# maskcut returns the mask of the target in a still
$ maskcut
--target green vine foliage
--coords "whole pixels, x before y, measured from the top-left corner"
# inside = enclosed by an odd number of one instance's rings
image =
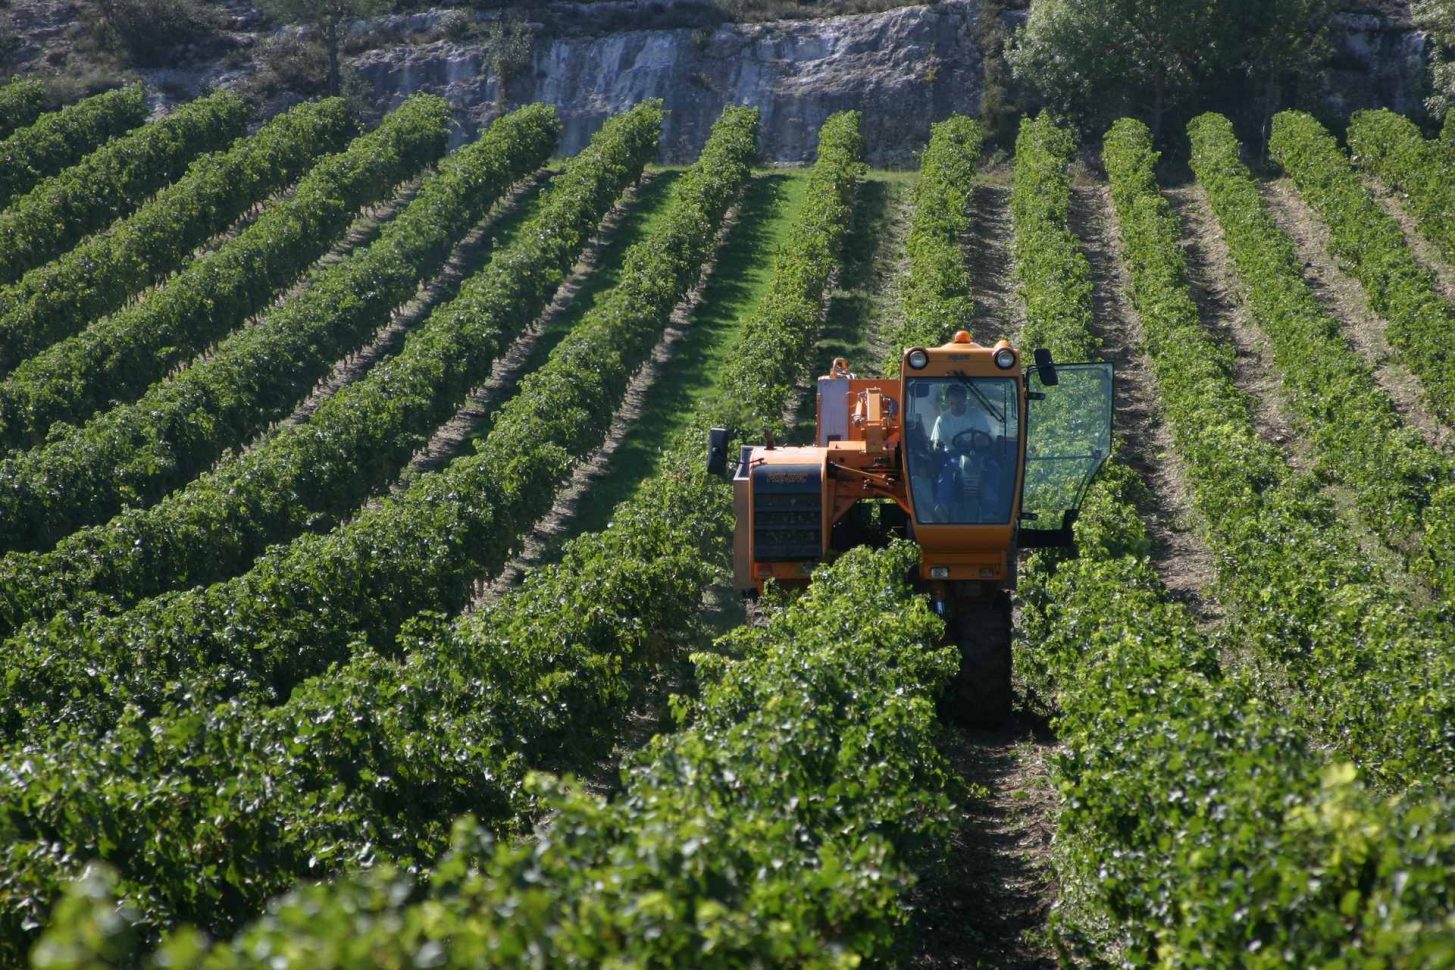
[[[198,247],[301,174],[321,155],[341,147],[353,123],[341,98],[303,104],[271,120],[254,135],[237,142],[225,152],[208,153],[195,161],[181,179],[164,189],[132,215],[82,242],[57,260],[34,269],[0,291],[0,372],[8,372],[23,360],[60,339],[80,331],[98,317],[116,310],[142,289],[180,267]]]
[[[1023,345],[1050,348],[1057,359],[1072,361],[1092,360],[1099,353],[1099,344],[1092,335],[1093,291],[1091,267],[1068,223],[1072,196],[1069,163],[1075,153],[1075,136],[1068,130],[1057,126],[1045,112],[1038,117],[1023,119],[1017,136],[1014,185],[1011,197],[1013,270],[1019,295],[1026,308],[1026,321],[1021,337]]]
[[[1171,599],[1147,558],[1152,544],[1135,510],[1141,483],[1126,465],[1113,462],[1093,487],[1077,524],[1077,557],[1036,556],[1021,573],[1022,670],[1057,713],[1056,729],[1066,749],[1055,765],[1060,789],[1057,864],[1064,902],[1054,924],[1066,960],[1167,967],[1276,967],[1288,965],[1422,965],[1436,960],[1453,895],[1443,873],[1455,859],[1455,827],[1447,797],[1411,792],[1389,801],[1371,792],[1350,765],[1330,762],[1322,740],[1301,733],[1244,672],[1221,670],[1219,645],[1203,636],[1185,606]],[[1024,123],[1017,147],[1015,190],[1027,209],[1064,214],[1070,202],[1071,139],[1044,119]],[[1079,303],[1026,317],[1058,355],[1095,349],[1095,335],[1072,322],[1090,320],[1090,293]],[[1030,269],[1061,262],[1039,255],[1017,278],[1054,280]],[[1017,219],[1057,246],[1052,223]],[[1134,129],[1129,147],[1145,160]]]
[[[1438,141],[1425,139],[1412,121],[1386,109],[1355,112],[1350,120],[1347,138],[1354,162],[1402,193],[1403,200],[1415,216],[1423,233],[1441,249],[1447,259],[1455,259],[1455,181],[1451,177],[1452,160],[1448,149]]]
[[[37,447],[56,422],[79,423],[100,410],[136,399],[173,367],[200,352],[263,309],[314,262],[348,226],[357,208],[382,200],[393,187],[445,152],[448,118],[432,100],[413,98],[388,115],[376,130],[354,140],[347,150],[323,159],[301,179],[289,196],[270,206],[238,236],[190,264],[140,301],[27,359],[0,385],[0,447]]]
[[[889,954],[905,918],[910,859],[946,835],[945,769],[935,747],[934,697],[955,670],[953,650],[934,647],[941,625],[906,580],[918,551],[903,542],[886,551],[856,550],[818,574],[811,589],[761,627],[733,634],[724,646],[739,659],[703,658],[703,696],[691,706],[690,725],[657,739],[625,766],[623,795],[609,801],[547,776],[532,776],[529,788],[554,818],[533,842],[497,841],[469,817],[455,824],[450,847],[421,885],[392,866],[307,888],[282,900],[232,941],[210,945],[193,931],[171,934],[155,959],[170,966],[249,967],[265,953],[275,967],[406,963],[423,952],[440,966],[777,965],[846,968]],[[45,967],[52,953],[127,953],[127,919],[104,922],[106,884],[96,872],[60,910],[65,919],[36,949],[37,964]]]
[[[1126,118],[1108,132],[1103,151],[1132,288],[1172,438],[1184,463],[1206,542],[1213,550],[1225,601],[1239,608],[1231,627],[1268,669],[1293,687],[1287,699],[1290,713],[1393,789],[1455,770],[1455,659],[1446,648],[1451,634],[1439,617],[1417,610],[1369,563],[1311,477],[1293,473],[1279,449],[1260,437],[1251,420],[1247,400],[1232,381],[1232,347],[1217,340],[1202,326],[1187,278],[1176,220],[1155,182],[1156,156],[1147,127]]]
[[[70,249],[85,236],[134,210],[149,196],[180,176],[198,153],[220,149],[241,134],[251,112],[245,101],[225,91],[186,104],[166,117],[114,139],[69,168],[37,185],[0,213],[0,283],[13,282],[26,271]]]
[[[776,254],[767,291],[744,324],[743,344],[753,352],[731,355],[721,378],[725,391],[719,396],[714,420],[718,425],[755,435],[767,428],[783,433],[781,415],[803,375],[820,328],[826,289],[839,259],[859,184],[865,171],[859,113],[843,112],[831,116],[819,130],[818,162],[810,176],[799,216]]]
[[[1359,179],[1333,137],[1312,116],[1288,110],[1275,116],[1270,148],[1272,156],[1294,180],[1301,194],[1330,226],[1330,247],[1342,264],[1360,281],[1374,309],[1388,320],[1387,336],[1402,360],[1419,379],[1432,406],[1446,422],[1455,421],[1455,308],[1438,294],[1433,274],[1419,266],[1398,224]],[[1370,120],[1363,123],[1360,144],[1367,147],[1372,139]]]
[[[973,317],[974,305],[961,240],[971,225],[970,203],[977,165],[980,159],[984,134],[979,122],[964,116],[954,116],[933,126],[913,196],[913,211],[907,243],[908,270],[900,291],[905,320],[883,372],[897,375],[903,350],[915,346],[937,346],[947,341],[956,330],[968,327]]]
[[[0,140],[19,130],[33,123],[44,112],[45,90],[43,83],[35,79],[13,78],[8,82],[0,86]]]
[[[538,211],[511,245],[495,253],[489,263],[406,339],[398,356],[384,361],[322,403],[308,421],[284,428],[254,449],[224,459],[220,465],[148,509],[127,511],[106,524],[75,532],[47,554],[12,554],[0,562],[6,625],[11,631],[27,618],[43,618],[97,593],[122,606],[165,591],[219,581],[243,571],[267,546],[337,522],[392,479],[438,424],[455,412],[470,390],[487,380],[493,362],[548,304],[602,216],[656,153],[661,121],[660,106],[647,103],[613,119],[554,179]],[[362,145],[366,158],[376,157],[378,147]],[[145,557],[127,554],[132,549],[147,549]]]
[[[1276,226],[1250,172],[1239,159],[1239,144],[1229,120],[1211,113],[1195,119],[1189,127],[1193,151],[1192,164],[1220,224],[1254,316],[1271,341],[1287,403],[1305,424],[1322,472],[1349,485],[1366,520],[1396,549],[1409,545],[1412,536],[1426,544],[1429,564],[1451,561],[1455,548],[1439,545],[1451,526],[1440,519],[1451,506],[1447,493],[1455,489],[1455,466],[1404,423],[1366,361],[1345,340],[1338,322],[1325,312],[1305,281],[1292,241]]]
[[[507,190],[548,158],[560,127],[552,110],[534,105],[499,120],[480,140],[447,158],[405,209],[369,246],[310,274],[305,290],[254,326],[239,329],[215,346],[208,358],[151,387],[137,402],[108,410],[80,427],[61,426],[43,446],[0,463],[0,528],[10,549],[44,548],[81,527],[105,521],[126,507],[150,505],[212,464],[229,448],[239,447],[291,411],[343,354],[363,344],[392,311],[414,295],[420,283],[442,268],[452,248]],[[444,100],[429,96],[443,118]]]
[[[550,497],[506,491],[507,471],[486,463],[482,454],[458,459],[441,471],[419,476],[407,489],[368,508],[341,528],[270,548],[247,573],[219,584],[154,598],[119,616],[91,618],[78,626],[62,622],[26,627],[12,642],[25,644],[6,693],[27,709],[4,727],[43,737],[46,722],[65,721],[108,726],[128,703],[153,712],[169,700],[249,694],[277,703],[302,680],[349,656],[361,638],[388,652],[405,620],[424,610],[456,611],[468,602],[474,579],[496,567],[517,537],[500,526],[528,502],[549,504]],[[716,227],[745,182],[756,153],[757,113],[733,108],[720,120],[697,165],[677,180],[660,236],[643,242],[615,292],[607,294],[585,318],[600,340],[620,320],[627,345],[635,328],[664,328],[672,309],[690,287],[716,235]],[[605,435],[614,401],[586,419],[575,406],[546,415],[563,423],[521,449],[521,463],[555,459],[572,433],[567,421],[589,420]],[[576,367],[586,393],[600,393],[587,368]],[[89,696],[78,706],[65,700],[81,683]],[[696,267],[680,263],[681,253],[700,253]],[[483,168],[490,152],[478,151],[475,164]],[[458,181],[466,185],[483,181],[478,175]],[[537,118],[548,109],[521,109]],[[490,437],[506,425],[502,413]]]
[[[694,616],[706,586],[718,575],[731,526],[726,485],[701,465],[701,439],[734,394],[724,383],[702,407],[689,432],[670,445],[660,471],[614,514],[608,530],[572,539],[559,563],[537,569],[497,603],[450,623],[424,616],[404,633],[391,660],[361,649],[344,664],[301,684],[283,705],[269,709],[241,700],[217,707],[201,723],[187,700],[153,721],[127,714],[120,726],[100,739],[64,728],[45,741],[44,772],[25,776],[26,799],[0,806],[0,830],[11,836],[7,865],[22,875],[6,906],[42,920],[59,879],[80,872],[83,858],[103,856],[123,873],[121,891],[141,912],[147,934],[183,909],[151,906],[158,891],[196,901],[201,887],[225,884],[254,900],[297,879],[346,868],[366,852],[372,862],[417,867],[443,849],[448,820],[467,810],[499,835],[514,831],[545,808],[525,785],[525,769],[588,764],[606,754],[637,694],[666,654],[697,638]],[[778,289],[837,249],[848,220],[836,217],[862,171],[856,117],[845,115],[826,127],[808,197],[818,200],[778,256]],[[765,310],[739,335],[737,380],[804,367],[817,332],[786,321],[787,333],[774,333],[775,312]],[[185,848],[186,840],[146,838],[160,826],[165,831],[227,830],[229,838],[207,841],[207,866]],[[36,829],[62,829],[70,849],[62,866],[33,842]],[[790,383],[774,401],[759,397],[765,420],[775,420],[796,393]],[[41,818],[27,812],[42,791],[52,791]],[[179,743],[136,746],[139,731]],[[79,770],[92,780],[78,787],[64,780]],[[637,110],[653,131],[660,116]],[[104,832],[80,821],[107,818]]]
[[[46,178],[77,162],[84,156],[113,138],[142,124],[148,114],[141,86],[135,85],[92,96],[56,112],[42,115],[31,124],[14,131],[0,142],[0,205],[8,205]]]
[[[1056,918],[1056,932],[1067,960],[1176,968],[1273,968],[1289,966],[1438,966],[1452,954],[1448,915],[1455,899],[1447,873],[1455,862],[1455,804],[1421,784],[1394,798],[1375,793],[1352,765],[1330,758],[1322,740],[1303,734],[1252,677],[1218,669],[1218,646],[1203,637],[1185,606],[1171,599],[1145,556],[1151,545],[1132,504],[1139,482],[1130,475],[1102,480],[1077,521],[1078,558],[1021,574],[1022,630],[1054,688],[1057,733],[1067,748],[1056,767],[1060,792],[1058,868],[1066,904]]]

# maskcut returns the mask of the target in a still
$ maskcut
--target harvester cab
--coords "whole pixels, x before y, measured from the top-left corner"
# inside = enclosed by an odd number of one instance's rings
[[[1019,548],[1071,546],[1073,525],[1089,484],[1110,455],[1113,400],[1110,363],[1056,364],[1047,351],[1036,350],[1028,367],[1009,341],[982,347],[963,330],[942,347],[906,349],[899,378],[859,379],[841,358],[817,384],[817,438],[811,446],[781,446],[772,441],[741,448],[734,463],[729,455],[730,431],[715,428],[709,442],[709,468],[733,477],[735,513],[734,582],[741,594],[754,597],[769,580],[788,586],[806,583],[815,565],[855,545],[883,543],[896,536],[917,542],[922,552],[917,578],[962,654],[962,670],[945,702],[948,712],[967,723],[993,725],[1008,716],[1011,698],[1011,603]]]

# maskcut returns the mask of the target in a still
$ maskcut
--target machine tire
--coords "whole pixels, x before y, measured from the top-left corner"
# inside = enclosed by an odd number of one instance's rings
[[[999,727],[1010,716],[1012,701],[1012,616],[1008,597],[1003,593],[988,601],[960,603],[946,631],[960,650],[962,665],[946,693],[946,713],[959,723],[978,728]]]

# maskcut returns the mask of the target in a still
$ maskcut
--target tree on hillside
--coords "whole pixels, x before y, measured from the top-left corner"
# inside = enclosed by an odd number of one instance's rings
[[[1437,117],[1445,117],[1447,132],[1451,124],[1450,119],[1455,117],[1455,53],[1455,0],[1415,0],[1412,11],[1419,27],[1429,32],[1432,49],[1431,65],[1432,75],[1432,93],[1427,102],[1428,109]]]
[[[330,95],[337,95],[340,91],[339,42],[339,28],[344,21],[381,15],[393,8],[393,0],[259,0],[259,6],[271,16],[284,23],[311,26],[321,31],[328,58],[327,88]]]
[[[1321,49],[1318,41],[1327,18],[1328,0],[1038,0],[1008,55],[1016,78],[1037,92],[1051,107],[1088,120],[1102,121],[1104,112],[1133,112],[1146,117],[1155,137],[1160,134],[1165,113],[1219,85],[1252,84],[1276,102],[1281,84],[1290,69],[1302,69]]]
[[[497,83],[496,109],[503,113],[508,103],[508,84],[530,65],[533,51],[532,35],[524,19],[518,14],[511,14],[489,22],[482,33],[481,40],[486,68],[495,75]]]
[[[1286,86],[1315,73],[1327,62],[1332,53],[1328,32],[1329,19],[1333,12],[1333,0],[1243,0],[1232,4],[1235,34],[1241,38],[1241,69],[1250,81],[1252,95],[1260,101],[1259,136],[1265,158],[1274,114],[1283,106]]]

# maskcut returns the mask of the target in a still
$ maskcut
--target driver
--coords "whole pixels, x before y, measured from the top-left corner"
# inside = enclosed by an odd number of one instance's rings
[[[979,406],[969,406],[967,386],[955,382],[946,388],[947,409],[937,417],[930,437],[933,449],[943,456],[936,485],[936,504],[934,512],[937,521],[980,521],[985,514],[994,514],[1000,503],[999,489],[995,484],[998,479],[999,465],[989,455],[977,460],[971,457],[971,443],[976,431],[993,438],[991,417]],[[967,474],[980,484],[980,500],[971,508],[962,507],[962,482]]]
[[[937,450],[950,448],[957,435],[971,430],[991,434],[991,424],[987,415],[979,408],[967,408],[967,388],[962,384],[955,383],[948,386],[946,393],[948,408],[937,417],[931,434],[931,444]]]

